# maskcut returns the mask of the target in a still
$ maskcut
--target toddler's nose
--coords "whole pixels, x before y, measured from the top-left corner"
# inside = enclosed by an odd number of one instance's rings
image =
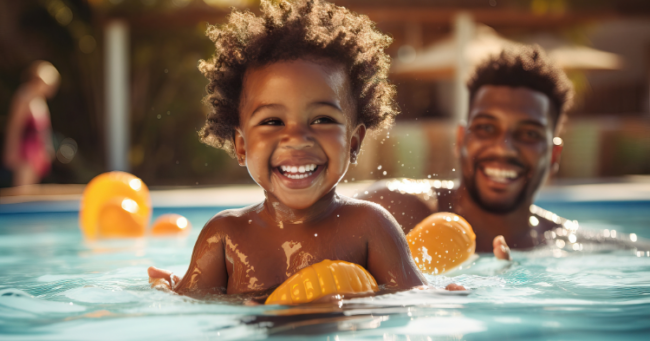
[[[310,131],[306,126],[299,124],[291,124],[287,126],[286,133],[282,140],[282,146],[295,149],[302,149],[312,147],[314,146],[314,140],[312,135]]]

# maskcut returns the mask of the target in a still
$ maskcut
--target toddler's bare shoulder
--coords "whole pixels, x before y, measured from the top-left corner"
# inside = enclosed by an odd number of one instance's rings
[[[382,206],[373,202],[344,197],[344,210],[349,214],[353,214],[356,219],[362,220],[363,224],[360,225],[366,225],[369,223],[375,226],[379,225],[389,228],[397,227],[397,224],[391,214]]]
[[[245,226],[252,215],[256,214],[256,205],[237,209],[229,209],[221,211],[209,220],[204,227],[201,233],[203,235],[212,235],[217,234],[221,235],[228,234],[238,227]]]

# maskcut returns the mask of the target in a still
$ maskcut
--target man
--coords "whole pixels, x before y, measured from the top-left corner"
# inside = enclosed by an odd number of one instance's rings
[[[509,250],[504,240],[516,248],[530,248],[543,241],[544,233],[561,225],[572,227],[572,223],[532,205],[537,191],[550,173],[558,171],[562,142],[558,135],[564,116],[572,101],[573,91],[571,83],[563,72],[549,61],[538,46],[522,46],[491,58],[479,66],[467,84],[470,94],[470,106],[466,124],[458,125],[456,142],[456,153],[459,158],[462,172],[459,186],[455,189],[434,184],[430,181],[404,180],[381,181],[373,185],[362,198],[382,205],[394,215],[406,233],[427,216],[438,211],[451,211],[464,217],[472,226],[477,236],[477,252],[494,251],[497,258],[509,259]]]

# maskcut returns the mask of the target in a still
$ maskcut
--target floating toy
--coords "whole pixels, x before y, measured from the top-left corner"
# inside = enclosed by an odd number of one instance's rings
[[[129,173],[115,171],[101,174],[90,181],[83,193],[80,211],[80,227],[85,236],[91,239],[100,238],[125,237],[143,237],[151,215],[151,201],[148,188],[140,179]]]
[[[191,229],[191,225],[188,220],[184,217],[180,215],[176,214],[164,214],[157,218],[154,222],[151,230],[151,234],[158,236],[170,235],[187,234]]]
[[[277,288],[273,291],[264,304],[277,304],[286,305],[308,303],[328,295],[347,294],[368,294],[379,291],[378,286],[374,278],[362,267],[356,264],[338,260],[333,261],[329,260],[324,260],[321,262],[304,268],[289,278]]]
[[[420,271],[431,274],[439,274],[451,270],[468,259],[474,254],[476,237],[469,223],[463,218],[453,213],[443,212],[433,214],[426,218],[410,231],[406,237],[413,258]]]

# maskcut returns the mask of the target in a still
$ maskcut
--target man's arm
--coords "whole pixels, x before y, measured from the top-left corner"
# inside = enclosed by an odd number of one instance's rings
[[[363,200],[370,201],[378,204],[392,214],[403,231],[406,235],[412,229],[421,221],[430,215],[438,211],[438,206],[437,197],[434,192],[430,195],[422,193],[414,194],[397,190],[391,190],[387,184],[392,181],[402,182],[398,179],[388,180],[379,181],[373,184],[359,196],[357,198]],[[416,180],[406,180],[421,185]]]

